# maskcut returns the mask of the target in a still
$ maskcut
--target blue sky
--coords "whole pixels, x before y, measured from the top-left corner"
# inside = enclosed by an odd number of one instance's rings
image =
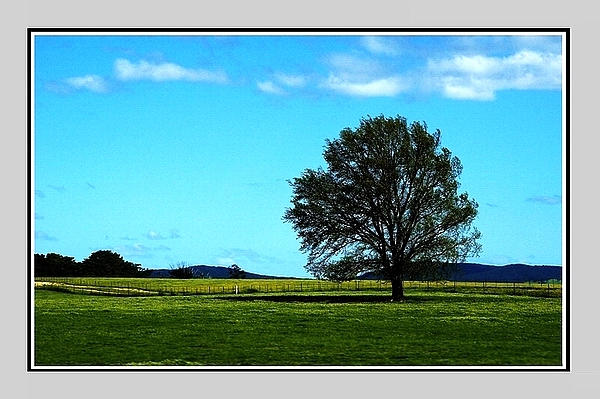
[[[376,35],[358,31],[344,34],[259,32],[174,34],[166,30],[162,35],[39,33],[33,40],[33,240],[35,253],[55,252],[82,260],[98,249],[110,249],[147,268],[165,268],[180,262],[228,266],[235,263],[249,272],[285,276],[308,276],[303,267],[306,261],[291,225],[281,219],[293,193],[287,181],[300,175],[304,169],[324,166],[322,152],[326,139],[336,139],[343,127],[355,128],[366,115],[404,116],[410,121],[425,121],[431,130],[441,129],[443,145],[462,161],[461,191],[466,191],[481,205],[475,225],[482,233],[482,255],[469,261],[500,265],[512,263],[563,265],[564,168],[564,36],[543,32],[520,34],[443,34],[382,32]]]

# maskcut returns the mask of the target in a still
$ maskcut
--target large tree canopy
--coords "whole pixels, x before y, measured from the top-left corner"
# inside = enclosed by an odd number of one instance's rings
[[[291,223],[301,242],[301,250],[308,254],[307,270],[316,277],[337,280],[351,279],[363,272],[370,271],[392,283],[392,300],[403,298],[402,281],[416,278],[440,278],[447,274],[457,263],[480,252],[480,232],[471,225],[477,215],[478,204],[465,193],[458,193],[462,164],[447,148],[441,147],[441,131],[428,133],[426,124],[415,122],[409,125],[404,117],[386,117],[382,116],[362,118],[357,129],[346,128],[341,131],[339,139],[326,141],[324,153],[327,169],[305,170],[301,176],[290,181],[293,191],[292,206],[286,210],[283,220]]]
[[[98,277],[103,277],[107,276],[116,277],[142,277],[145,273],[140,264],[136,264],[129,261],[125,261],[121,255],[115,252],[108,250],[100,250],[91,254],[88,258],[84,259],[81,263],[83,275]]]

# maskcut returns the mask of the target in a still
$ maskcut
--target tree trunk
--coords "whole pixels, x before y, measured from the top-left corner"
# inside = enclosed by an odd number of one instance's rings
[[[393,279],[391,280],[392,290],[392,301],[399,301],[403,299],[404,299],[403,288],[403,281],[400,279]]]

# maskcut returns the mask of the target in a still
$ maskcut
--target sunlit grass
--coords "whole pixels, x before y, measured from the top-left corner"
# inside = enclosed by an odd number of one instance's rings
[[[561,365],[561,302],[559,298],[544,298],[435,292],[411,292],[404,302],[390,302],[387,292],[274,293],[254,295],[119,297],[70,294],[36,289],[34,314],[35,320],[34,344],[35,365],[92,366],[106,365],[247,366],[518,366]]]
[[[333,292],[342,291],[347,292],[382,291],[391,293],[390,284],[384,281],[366,280],[356,280],[339,283],[330,281],[309,279],[184,279],[162,278],[104,278],[86,277],[68,278],[64,277],[56,278],[48,277],[44,278],[36,278],[36,287],[66,292],[84,293],[100,295],[111,295],[130,296],[199,295],[265,293],[284,293],[288,292],[301,293]],[[532,282],[522,283],[450,282],[404,281],[405,290],[456,292],[487,293],[555,297],[559,298],[562,294],[562,285],[558,283],[538,283]]]

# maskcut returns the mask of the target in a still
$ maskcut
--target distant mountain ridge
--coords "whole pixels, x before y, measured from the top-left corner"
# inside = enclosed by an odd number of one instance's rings
[[[488,265],[473,263],[459,263],[456,272],[447,279],[451,281],[486,282],[524,282],[537,281],[562,280],[562,266],[535,265],[517,264],[510,264],[502,266]],[[358,278],[365,279],[378,279],[373,273],[368,273]]]
[[[522,264],[510,264],[502,266],[498,266],[484,265],[472,263],[464,263],[459,265],[459,271],[453,276],[451,280],[458,281],[472,281],[479,282],[483,281],[502,282],[519,282],[557,280],[562,280],[562,266],[537,265],[537,266]]]
[[[201,275],[210,278],[217,278],[221,279],[230,277],[230,268],[223,266],[197,265],[188,266],[193,269],[195,275]],[[294,277],[288,277],[270,276],[253,273],[244,270],[247,279],[288,279]],[[150,277],[165,278],[170,276],[170,269],[157,269],[151,271]]]
[[[535,281],[562,280],[562,266],[511,264],[500,266],[471,263],[460,263],[458,266],[458,271],[447,280],[453,281],[488,282],[522,282]],[[191,267],[197,275],[203,275],[210,278],[230,278],[230,268],[222,266],[196,265]],[[296,277],[286,277],[263,275],[245,271],[246,279],[292,279]],[[169,269],[156,269],[151,272],[150,277],[170,277]],[[368,280],[378,278],[372,273],[366,273],[358,277],[358,279]]]

